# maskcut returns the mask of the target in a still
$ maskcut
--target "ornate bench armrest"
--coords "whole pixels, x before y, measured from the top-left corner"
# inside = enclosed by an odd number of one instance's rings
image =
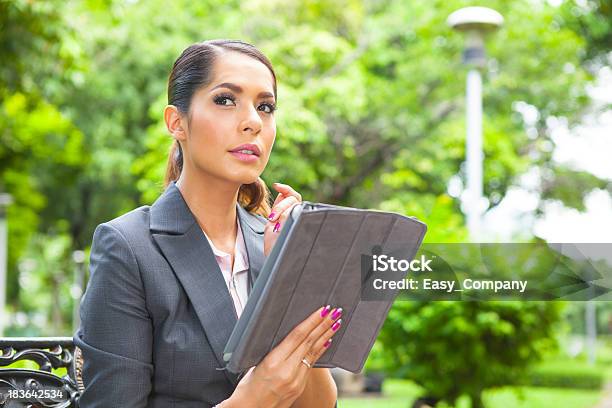
[[[16,390],[31,391],[26,395],[33,395],[32,400],[37,402],[40,406],[58,408],[77,407],[79,397],[83,389],[83,384],[81,376],[82,358],[79,348],[75,347],[71,337],[27,338],[0,338],[0,407],[5,401],[9,390]],[[36,362],[38,369],[9,368],[6,367],[21,360]],[[67,375],[60,377],[51,371],[59,368],[66,368]],[[44,393],[40,390],[60,390],[62,392]]]

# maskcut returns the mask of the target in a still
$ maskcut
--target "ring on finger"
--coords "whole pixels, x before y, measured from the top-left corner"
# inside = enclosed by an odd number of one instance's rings
[[[304,358],[300,361],[303,363],[309,368],[311,368],[311,363],[305,358]]]

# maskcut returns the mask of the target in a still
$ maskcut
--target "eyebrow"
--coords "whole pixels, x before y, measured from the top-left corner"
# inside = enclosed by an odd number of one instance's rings
[[[226,82],[218,85],[217,85],[211,89],[211,91],[216,89],[219,88],[224,87],[229,89],[232,90],[237,93],[241,93],[243,92],[243,88],[235,84]],[[274,98],[273,94],[269,92],[263,91],[264,92],[260,92],[257,96],[259,98],[263,98],[267,97]]]

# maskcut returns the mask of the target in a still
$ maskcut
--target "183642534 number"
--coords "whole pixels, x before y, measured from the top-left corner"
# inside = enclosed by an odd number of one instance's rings
[[[21,389],[12,389],[0,391],[0,404],[7,402],[11,400],[29,402],[33,402],[41,400],[50,400],[63,399],[65,391],[60,388],[42,388],[38,389],[29,389],[25,390]]]

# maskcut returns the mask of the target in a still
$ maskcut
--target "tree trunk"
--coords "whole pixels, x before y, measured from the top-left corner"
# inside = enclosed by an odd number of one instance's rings
[[[471,404],[472,408],[484,408],[484,404],[482,398],[482,393],[480,392],[471,396]]]

